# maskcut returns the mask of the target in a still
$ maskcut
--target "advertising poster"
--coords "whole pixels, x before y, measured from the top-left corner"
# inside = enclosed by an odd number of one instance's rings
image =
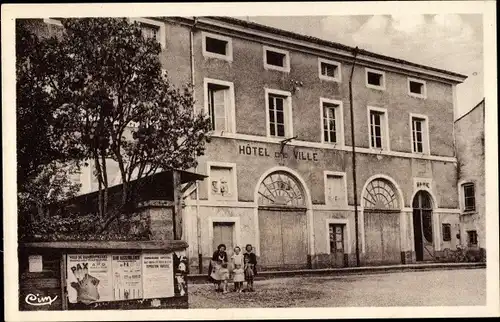
[[[120,300],[139,299],[143,297],[142,285],[141,262],[141,255],[137,254],[132,255],[112,255],[113,288],[114,300]]]
[[[111,266],[111,256],[108,255],[74,254],[75,255],[67,254],[67,283],[68,299],[70,303],[83,303],[88,304],[99,301],[108,301],[113,300]]]
[[[174,282],[173,278],[174,272],[174,267],[172,254],[161,254],[153,253],[149,254],[145,253],[142,257],[143,276],[144,298],[149,298],[174,297]]]

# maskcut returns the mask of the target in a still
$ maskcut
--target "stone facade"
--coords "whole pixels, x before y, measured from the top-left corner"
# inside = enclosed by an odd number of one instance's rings
[[[358,245],[361,265],[371,265],[434,260],[437,253],[446,248],[456,248],[460,237],[460,210],[457,187],[457,164],[454,145],[455,86],[464,80],[466,76],[364,51],[359,52],[352,77],[353,115],[350,111],[349,84],[354,48],[230,18],[201,17],[192,19],[168,17],[142,21],[159,28],[163,50],[159,58],[175,86],[193,83],[197,111],[209,112],[217,103],[216,95],[222,93],[224,127],[216,127],[204,156],[200,157],[198,167],[190,170],[209,176],[194,189],[186,190],[183,212],[183,239],[189,243],[188,255],[192,273],[199,268],[205,272],[215,247],[222,241],[231,247],[252,244],[263,269],[356,266],[355,194],[358,201]],[[336,139],[326,138],[324,130],[326,116],[324,109],[333,108]],[[351,121],[353,116],[356,145],[356,192],[353,184]],[[271,122],[271,116],[284,127],[284,135],[273,136]],[[413,142],[417,120],[419,124],[421,151]],[[380,148],[373,147],[372,136],[381,130]],[[450,224],[450,238],[443,239],[443,224]],[[381,86],[369,84],[374,71]],[[207,42],[216,39],[217,49],[208,49]],[[409,91],[416,82],[421,91],[418,95]],[[283,121],[278,121],[278,104],[283,108]],[[82,175],[88,182],[89,172]]]
[[[485,159],[484,136],[484,119],[485,103],[484,100],[466,114],[459,118],[455,123],[455,130],[458,166],[458,185],[459,189],[461,217],[460,224],[461,243],[472,248],[486,249],[485,212]],[[467,209],[465,203],[464,185],[473,184],[475,201],[473,209]],[[469,232],[473,232],[474,230],[477,235],[477,244],[470,240]]]

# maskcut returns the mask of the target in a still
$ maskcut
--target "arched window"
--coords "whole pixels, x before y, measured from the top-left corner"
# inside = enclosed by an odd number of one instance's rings
[[[398,195],[393,185],[389,181],[385,179],[379,178],[371,181],[367,186],[364,195],[363,199],[363,204],[365,209],[399,209]]]
[[[265,178],[260,185],[258,190],[259,198],[258,203],[262,206],[279,206],[302,207],[306,207],[304,194],[301,185],[296,179],[285,172],[280,171],[272,173]]]

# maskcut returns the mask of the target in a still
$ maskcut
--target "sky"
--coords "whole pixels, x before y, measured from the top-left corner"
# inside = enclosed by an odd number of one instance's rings
[[[408,15],[360,15],[338,16],[297,16],[289,17],[279,16],[267,17],[261,16],[239,17],[243,19],[258,23],[355,47],[425,65],[456,72],[468,76],[464,83],[457,86],[457,118],[466,113],[484,98],[483,35],[482,14],[420,14]]]

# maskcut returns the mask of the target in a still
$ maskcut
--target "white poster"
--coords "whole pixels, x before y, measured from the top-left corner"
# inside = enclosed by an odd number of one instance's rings
[[[143,295],[142,287],[141,260],[141,255],[137,254],[129,255],[123,255],[113,255],[112,258],[113,284],[113,290],[114,300],[119,300],[140,299]]]
[[[29,258],[29,272],[42,272],[43,270],[43,263],[42,256],[40,255],[30,255]]]
[[[108,301],[113,300],[111,274],[111,256],[107,255],[85,254],[69,254],[67,257],[67,283],[68,299],[70,303],[77,303],[79,302],[87,304],[99,301]]]
[[[174,281],[173,277],[174,273],[173,260],[172,254],[159,254],[155,253],[147,254],[148,253],[142,255],[143,278],[144,298],[149,298],[174,297]]]

